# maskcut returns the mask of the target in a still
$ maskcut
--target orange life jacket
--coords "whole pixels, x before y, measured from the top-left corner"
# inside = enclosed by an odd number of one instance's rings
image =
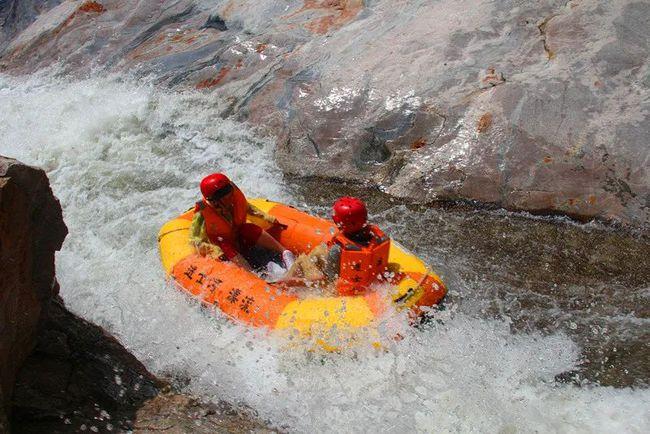
[[[238,250],[239,245],[238,240],[238,230],[246,221],[248,205],[247,201],[244,195],[237,187],[233,185],[233,191],[227,203],[214,207],[206,202],[204,199],[196,203],[195,212],[201,212],[205,222],[206,233],[211,243],[219,245],[228,244]]]
[[[339,263],[339,278],[337,284],[337,290],[342,295],[354,295],[367,289],[370,284],[383,279],[383,274],[388,264],[390,240],[379,228],[373,225],[368,225],[367,229],[370,233],[370,240],[366,245],[353,241],[340,232],[333,237],[330,245],[336,244],[342,249]]]

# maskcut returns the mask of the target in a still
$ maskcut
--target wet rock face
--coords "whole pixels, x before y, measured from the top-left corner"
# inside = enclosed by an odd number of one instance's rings
[[[63,68],[70,72],[86,72],[93,68],[155,76],[164,85],[195,88],[213,94],[224,115],[247,120],[278,138],[277,161],[286,172],[299,175],[329,176],[377,184],[393,195],[422,201],[468,199],[494,203],[508,208],[608,219],[644,226],[649,220],[649,191],[650,81],[648,68],[650,8],[647,2],[631,0],[613,2],[590,0],[525,2],[474,0],[425,2],[334,0],[171,2],[104,1],[98,2],[67,1],[42,13],[35,19],[27,13],[18,21],[34,23],[13,37],[1,54],[0,62],[8,73],[30,72],[66,59]]]
[[[63,222],[60,204],[52,194],[47,177],[43,171],[0,156],[0,368],[0,432],[5,421],[2,415],[11,398],[16,373],[27,356],[34,347],[38,323],[49,301],[58,291],[54,270],[54,252],[59,250],[67,233],[67,228]]]
[[[267,434],[280,432],[266,426],[259,421],[236,410],[227,403],[211,404],[201,403],[197,398],[179,394],[160,394],[155,398],[146,402],[136,413],[133,431],[137,433],[150,433],[162,431],[167,432],[201,434],[223,433],[242,434],[246,433]]]
[[[37,343],[34,351],[26,360],[17,376],[13,399],[12,429],[16,432],[77,432],[95,427],[99,431],[104,432],[131,429],[137,408],[147,400],[157,395],[163,383],[150,374],[143,365],[114,338],[99,327],[81,319],[67,310],[60,299],[56,299],[51,304],[39,327]]]
[[[240,433],[257,432],[264,433],[273,431],[244,411],[235,409],[224,403],[213,404],[200,402],[197,398],[172,392],[168,384],[154,376],[113,337],[101,328],[82,319],[67,310],[58,296],[51,303],[39,326],[36,347],[25,361],[17,376],[12,402],[11,428],[14,433],[29,433],[128,432],[145,433],[161,431],[179,433],[206,433],[223,432]]]
[[[4,48],[9,41],[18,33],[22,31],[27,27],[42,13],[61,3],[61,0],[7,0],[0,3],[0,48]]]

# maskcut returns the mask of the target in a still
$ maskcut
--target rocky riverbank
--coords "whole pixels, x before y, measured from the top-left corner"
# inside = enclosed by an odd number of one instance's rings
[[[537,213],[559,213],[583,219],[596,218],[639,226],[647,225],[650,178],[648,172],[650,121],[649,42],[650,8],[646,2],[627,0],[612,2],[598,0],[533,2],[472,0],[427,2],[339,0],[245,1],[104,1],[12,0],[0,6],[3,33],[0,37],[0,62],[5,73],[24,74],[56,65],[56,71],[78,75],[124,72],[154,80],[161,85],[210,93],[222,116],[246,120],[277,139],[276,159],[286,173],[338,178],[377,185],[390,194],[422,202],[468,200]]]
[[[55,432],[118,432],[129,430],[142,433],[155,431],[212,433],[217,431],[238,432],[269,432],[262,423],[226,404],[206,404],[191,396],[174,393],[168,383],[154,376],[114,338],[101,328],[88,322],[69,312],[59,297],[54,265],[55,253],[60,248],[67,231],[59,204],[51,191],[47,177],[43,171],[0,156],[0,276],[0,376],[0,432],[32,433]]]

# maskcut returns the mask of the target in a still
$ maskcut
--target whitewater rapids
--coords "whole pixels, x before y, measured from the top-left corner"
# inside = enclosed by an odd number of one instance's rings
[[[166,92],[147,83],[114,78],[75,80],[52,78],[46,75],[12,78],[0,75],[0,153],[44,168],[61,203],[70,233],[56,261],[62,296],[71,310],[111,331],[154,373],[175,379],[187,392],[248,407],[271,425],[292,432],[615,432],[647,432],[649,426],[650,390],[557,384],[555,375],[574,369],[580,361],[580,348],[565,334],[512,333],[508,322],[483,319],[450,308],[438,315],[441,320],[420,331],[402,327],[404,338],[381,352],[370,348],[339,356],[288,350],[282,339],[238,326],[211,312],[203,311],[166,283],[159,259],[156,238],[160,225],[198,200],[198,181],[209,172],[224,171],[251,197],[261,196],[305,207],[294,197],[272,159],[272,142],[260,139],[240,124],[222,120],[210,98],[194,92]],[[445,260],[432,254],[431,263]]]

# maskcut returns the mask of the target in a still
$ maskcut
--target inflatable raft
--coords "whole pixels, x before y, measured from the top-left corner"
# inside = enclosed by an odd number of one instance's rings
[[[398,310],[409,309],[415,314],[420,314],[423,308],[437,305],[446,293],[446,288],[437,275],[429,270],[423,262],[396,242],[391,240],[389,256],[389,291],[380,291],[370,288],[364,293],[354,296],[336,296],[314,295],[313,291],[303,296],[280,283],[270,283],[253,273],[245,270],[230,262],[217,260],[199,255],[189,240],[189,229],[194,213],[193,209],[162,225],[158,239],[162,263],[166,272],[180,288],[205,304],[215,306],[231,318],[247,325],[272,329],[288,329],[306,336],[334,328],[338,330],[355,329],[370,326],[392,307]],[[267,229],[280,243],[295,254],[308,253],[314,247],[331,239],[336,230],[333,222],[300,211],[292,207],[263,199],[248,199],[250,203],[273,216],[286,227],[276,226]],[[261,222],[249,217],[250,222],[266,226]]]

